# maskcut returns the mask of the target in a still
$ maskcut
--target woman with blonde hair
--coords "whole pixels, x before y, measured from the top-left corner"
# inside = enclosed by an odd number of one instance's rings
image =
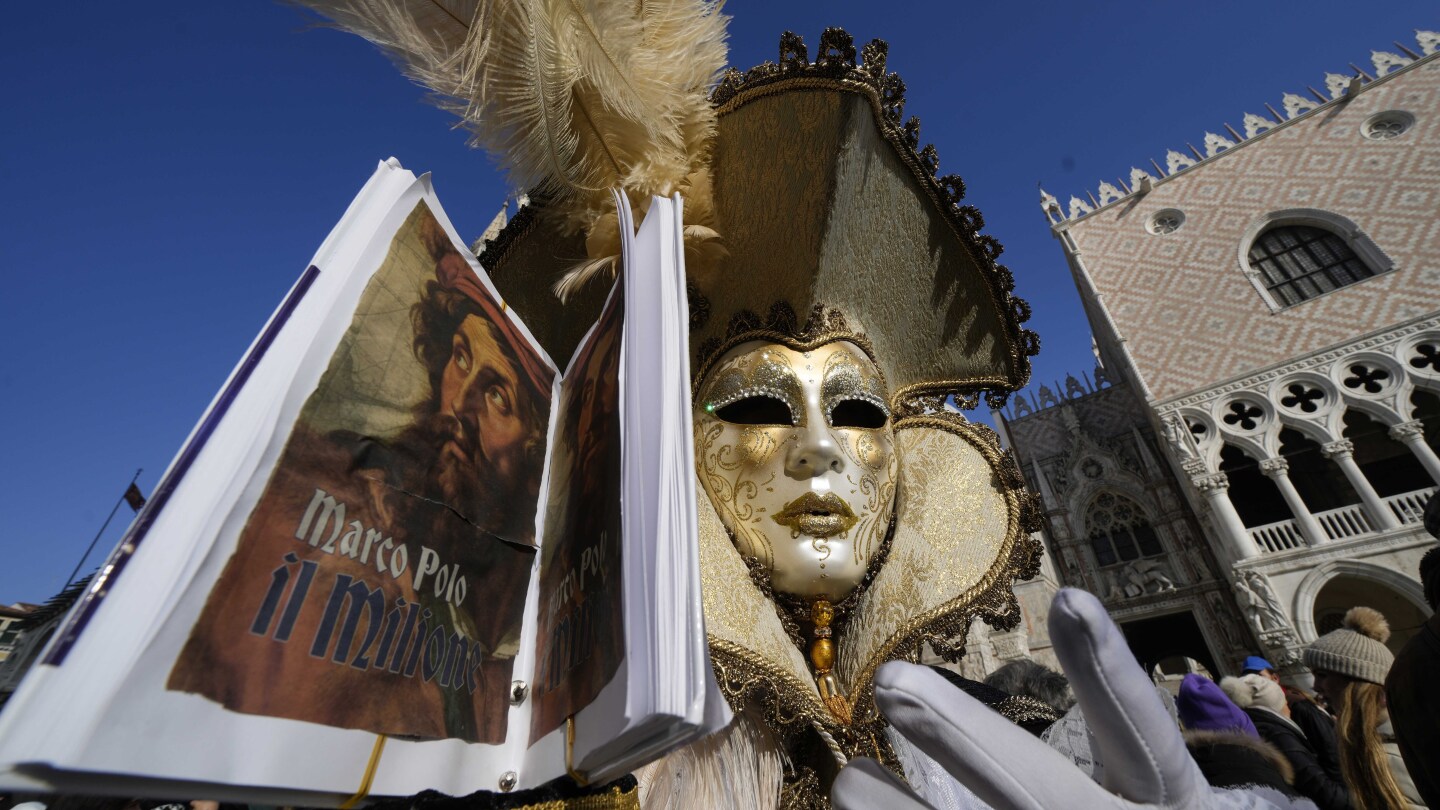
[[[1382,614],[1368,607],[1354,607],[1346,613],[1341,628],[1322,636],[1304,651],[1304,662],[1314,673],[1316,691],[1324,698],[1337,719],[1336,728],[1341,767],[1355,806],[1361,810],[1400,810],[1425,807],[1400,756],[1387,711],[1383,684],[1394,658],[1384,643],[1390,635],[1388,623]]]

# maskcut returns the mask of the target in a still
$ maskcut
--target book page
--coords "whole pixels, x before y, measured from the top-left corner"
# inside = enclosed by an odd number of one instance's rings
[[[414,207],[362,294],[350,325],[305,405],[226,565],[168,677],[167,689],[201,695],[233,711],[411,738],[500,743],[507,735],[508,694],[535,549],[534,521],[544,460],[553,372],[478,278],[424,201]]]
[[[560,386],[541,563],[531,739],[537,741],[591,702],[612,679],[625,655],[623,590],[621,558],[621,448],[619,375],[624,314],[622,285],[616,284],[596,325],[581,343]]]

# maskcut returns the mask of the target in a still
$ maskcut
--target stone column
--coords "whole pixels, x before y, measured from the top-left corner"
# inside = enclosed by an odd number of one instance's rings
[[[1308,544],[1312,546],[1320,545],[1330,539],[1304,502],[1288,476],[1288,462],[1283,456],[1261,460],[1260,465],[1261,472],[1275,482],[1288,506]]]
[[[1353,458],[1353,443],[1346,438],[1324,444],[1321,451],[1325,457],[1334,460],[1340,467],[1351,485],[1361,497],[1366,509],[1377,531],[1395,529],[1401,526],[1392,511],[1382,501]]]
[[[1215,519],[1216,528],[1226,543],[1231,557],[1236,561],[1251,558],[1259,555],[1259,550],[1256,544],[1251,538],[1228,496],[1228,478],[1222,471],[1208,474],[1192,476],[1192,483],[1203,495]]]
[[[1412,420],[1392,426],[1389,430],[1389,437],[1406,445],[1419,460],[1436,484],[1440,484],[1440,457],[1425,441],[1422,423],[1418,420]]]

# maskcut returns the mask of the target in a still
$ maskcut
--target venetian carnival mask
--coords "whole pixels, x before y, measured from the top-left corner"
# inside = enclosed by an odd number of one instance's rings
[[[837,603],[860,586],[889,529],[894,506],[898,469],[884,379],[871,359],[851,341],[835,341],[804,353],[776,343],[753,341],[739,345],[721,358],[701,385],[695,411],[695,458],[701,481],[740,553],[755,560],[768,575],[775,591],[808,600],[823,598]]]

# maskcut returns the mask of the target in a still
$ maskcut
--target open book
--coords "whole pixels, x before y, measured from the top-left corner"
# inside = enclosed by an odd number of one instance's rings
[[[14,788],[252,800],[281,804],[336,804],[367,784],[371,795],[409,795],[429,788],[452,794],[532,787],[569,772],[594,781],[609,780],[727,723],[730,715],[711,674],[703,625],[697,555],[680,199],[653,199],[637,235],[627,202],[617,194],[624,268],[601,314],[561,373],[498,293],[445,216],[429,184],[390,160],[380,165],[212,403],[121,543],[0,716],[0,783]]]

